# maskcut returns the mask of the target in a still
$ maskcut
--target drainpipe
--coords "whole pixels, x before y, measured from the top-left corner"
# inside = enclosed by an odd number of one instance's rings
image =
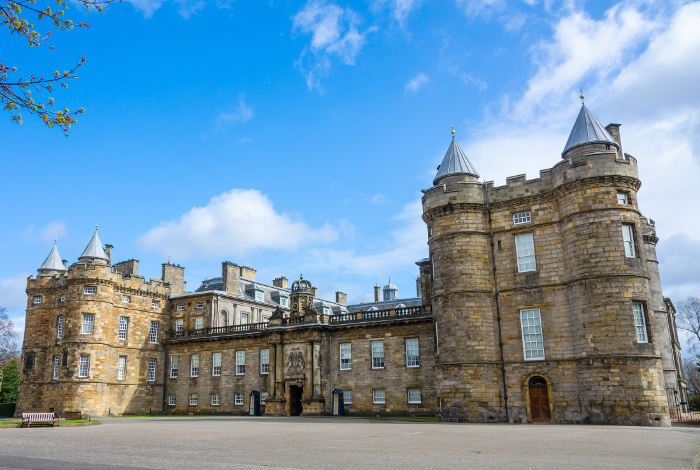
[[[166,414],[167,404],[166,402],[167,398],[168,371],[169,365],[168,346],[167,343],[164,345],[165,349],[165,357],[163,362],[164,364],[164,379],[163,386],[162,407],[162,414]]]
[[[333,408],[333,389],[332,374],[333,370],[332,361],[332,334],[333,333],[329,332],[329,384],[330,400],[329,400],[331,408],[330,409],[330,413],[332,416]]]
[[[504,357],[502,335],[501,317],[500,306],[499,291],[495,258],[494,240],[491,209],[489,197],[488,185],[484,182],[483,186],[487,211],[488,213],[490,244],[494,285],[495,292],[494,293],[496,306],[500,360],[502,379],[502,383],[504,399],[504,407],[506,422],[509,422],[509,418],[508,397],[506,383],[506,375]]]

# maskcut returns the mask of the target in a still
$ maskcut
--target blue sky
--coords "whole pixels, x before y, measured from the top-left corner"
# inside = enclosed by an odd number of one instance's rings
[[[700,2],[639,0],[621,2],[466,0],[432,2],[413,0],[266,2],[243,0],[135,0],[109,6],[102,14],[70,10],[75,20],[88,21],[91,27],[54,35],[49,48],[28,49],[19,38],[4,36],[2,61],[27,73],[50,73],[87,58],[78,80],[54,94],[57,105],[87,108],[67,138],[26,115],[22,126],[0,120],[4,180],[0,190],[4,228],[0,243],[0,305],[7,305],[20,333],[24,327],[25,277],[36,272],[58,235],[60,255],[74,263],[99,222],[102,241],[114,245],[114,259],[139,258],[141,275],[157,277],[167,256],[185,267],[189,287],[195,289],[201,279],[220,275],[220,261],[226,259],[258,268],[258,280],[269,282],[280,274],[295,279],[301,272],[328,298],[341,289],[355,302],[370,299],[374,282],[385,284],[389,275],[405,296],[415,295],[416,260],[427,256],[426,231],[420,216],[420,190],[428,187],[450,140],[450,126],[484,179],[503,184],[507,176],[524,172],[531,178],[557,162],[579,107],[578,88],[584,88],[588,105],[603,124],[620,121],[624,151],[637,156],[643,185],[639,197],[642,212],[657,221],[663,288],[675,301],[700,293],[700,198],[694,188],[700,176],[700,96],[696,84],[700,71]]]

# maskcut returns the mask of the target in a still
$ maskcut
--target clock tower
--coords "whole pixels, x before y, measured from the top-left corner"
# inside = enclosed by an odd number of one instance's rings
[[[300,279],[292,283],[291,294],[290,296],[292,316],[303,316],[309,308],[313,309],[314,288],[308,280],[304,280],[302,275],[300,275]]]

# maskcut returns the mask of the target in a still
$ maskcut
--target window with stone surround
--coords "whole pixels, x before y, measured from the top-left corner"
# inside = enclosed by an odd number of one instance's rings
[[[203,309],[204,307],[204,302],[202,301],[197,301],[195,307],[197,309]]]
[[[83,314],[82,329],[82,334],[93,334],[94,328],[94,314]]]
[[[79,364],[79,370],[78,377],[81,378],[87,378],[89,375],[89,368],[90,356],[88,355],[80,355]]]
[[[407,400],[408,404],[421,404],[422,402],[422,393],[420,388],[408,388],[407,391]]]
[[[66,298],[66,295],[65,294],[61,294],[60,297],[59,301],[61,302],[65,302]]]
[[[199,330],[204,328],[204,317],[202,316],[198,316],[196,317],[195,318],[195,329]]]
[[[283,307],[288,307],[289,305],[289,301],[288,297],[284,296],[280,296],[280,305]]]
[[[220,401],[219,394],[217,393],[212,393],[211,396],[210,404],[213,406],[218,406],[220,405]]]
[[[126,363],[127,357],[125,356],[119,356],[118,359],[118,371],[117,380],[124,380],[126,371]]]
[[[176,398],[175,394],[169,394],[168,397],[168,402],[169,406],[175,406],[176,404]]]
[[[235,352],[236,362],[236,375],[244,375],[245,373],[246,368],[245,361],[245,351],[237,351]]]
[[[24,370],[33,370],[35,357],[33,352],[26,352],[24,358]]]
[[[405,340],[406,360],[406,366],[410,368],[416,368],[420,366],[419,345],[418,338],[408,338]]]
[[[352,404],[352,390],[346,389],[347,390],[343,390],[343,400],[344,404],[348,405]]]
[[[128,322],[128,318],[126,317],[120,316],[119,319],[119,323],[118,336],[119,340],[126,340],[127,338]]]
[[[221,374],[222,353],[220,352],[215,352],[213,353],[212,354],[212,376],[220,376]]]
[[[43,297],[40,295],[36,296],[33,296],[33,304],[36,305],[41,304],[43,300]]]
[[[176,332],[180,332],[184,331],[184,319],[179,318],[181,319],[175,319],[175,330]]]
[[[57,318],[57,339],[61,339],[63,331],[63,315],[59,315]]]
[[[623,205],[628,205],[630,204],[629,195],[627,192],[622,192],[618,191],[617,194],[617,203]]]
[[[84,295],[96,295],[97,286],[84,286]]]
[[[513,221],[514,225],[517,225],[531,222],[531,215],[530,211],[524,211],[526,212],[522,212],[513,214]]]
[[[248,314],[246,313],[241,313],[241,324],[248,324]]]
[[[533,233],[515,234],[515,240],[518,272],[527,272],[536,270],[535,252],[534,245]]]
[[[261,392],[260,397],[260,405],[265,405],[266,403],[266,401],[269,395],[268,392]]]
[[[372,396],[373,404],[385,404],[385,390],[383,389],[373,389],[372,392]]]
[[[157,343],[158,339],[158,322],[156,321],[151,321],[150,323],[149,338],[149,342],[152,343]]]
[[[640,343],[648,343],[648,333],[647,328],[645,311],[644,304],[640,302],[634,302],[633,305],[633,309],[634,323],[636,332],[637,342]]]
[[[525,360],[543,360],[545,357],[543,345],[543,337],[541,323],[540,308],[524,309],[520,311],[524,357]]]
[[[199,354],[192,354],[191,357],[191,377],[198,377],[199,373]]]
[[[372,369],[384,369],[384,345],[383,341],[371,341],[371,349]]]
[[[176,306],[176,311],[184,311],[185,307],[184,303],[178,303]]]
[[[269,349],[261,349],[260,352],[260,374],[269,374]]]
[[[125,303],[129,303],[130,301],[130,296],[126,295],[122,295],[121,298],[121,302]]]
[[[152,308],[159,308],[160,306],[160,301],[158,300],[152,300]]]
[[[156,359],[154,358],[149,358],[147,374],[147,379],[150,383],[151,382],[155,381],[156,369]]]
[[[179,370],[178,369],[178,356],[176,355],[170,355],[170,378],[177,378]]]
[[[352,361],[351,352],[351,343],[339,343],[340,366],[340,370],[350,370]]]
[[[625,256],[629,258],[636,258],[636,253],[634,239],[634,228],[633,224],[622,224],[622,231],[624,248],[625,252]]]
[[[193,393],[189,394],[189,405],[192,406],[196,406],[198,402],[198,397],[197,393]]]
[[[244,404],[243,394],[241,393],[236,392],[234,395],[234,405],[239,406]]]
[[[53,380],[57,380],[58,379],[59,371],[59,357],[60,356],[56,355],[53,358],[53,371],[52,376]]]
[[[255,300],[260,302],[264,302],[264,292],[263,290],[255,289]]]

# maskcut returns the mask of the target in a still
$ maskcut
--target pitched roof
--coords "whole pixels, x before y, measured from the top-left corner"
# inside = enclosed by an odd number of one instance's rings
[[[79,258],[80,259],[84,258],[101,259],[108,261],[108,258],[102,246],[98,233],[97,229],[96,229],[88,245],[82,254]]]
[[[468,174],[477,177],[479,176],[475,168],[457,142],[453,136],[451,143],[438,169],[438,170],[433,182],[434,186],[442,178],[449,175],[458,174]]]
[[[66,269],[61,258],[55,243],[50,253],[46,259],[43,263],[38,269],[39,272],[52,270],[55,271],[65,271]]]
[[[562,154],[575,147],[588,143],[610,143],[619,146],[614,139],[601,123],[597,120],[586,106],[582,104],[580,111],[572,129]]]

